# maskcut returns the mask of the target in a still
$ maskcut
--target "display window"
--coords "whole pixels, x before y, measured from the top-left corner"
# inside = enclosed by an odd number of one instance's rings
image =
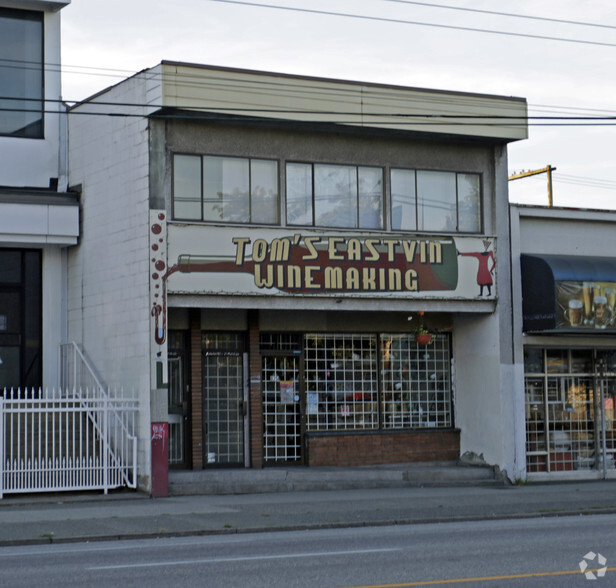
[[[552,472],[576,470],[614,469],[614,457],[616,453],[616,421],[614,415],[614,404],[616,397],[616,350],[552,348],[533,347],[525,349],[525,388],[527,472]]]
[[[293,355],[275,363],[267,361],[267,373],[263,373],[266,411],[270,417],[276,410],[275,405],[280,403],[282,412],[296,414],[289,405],[304,403],[305,429],[310,432],[422,428],[445,428],[453,426],[452,407],[450,338],[445,334],[435,335],[429,345],[420,345],[413,334],[366,334],[309,333],[302,336],[303,346],[299,349],[299,338],[294,338],[292,348],[280,349]],[[273,341],[284,341],[281,337],[265,334],[260,337],[262,352],[273,353]],[[293,396],[287,393],[289,380],[293,382]],[[292,378],[287,374],[292,363]],[[272,422],[281,420],[270,418]]]

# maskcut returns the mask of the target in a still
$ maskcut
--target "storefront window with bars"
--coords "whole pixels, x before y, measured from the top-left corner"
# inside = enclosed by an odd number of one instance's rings
[[[305,367],[307,430],[312,431],[360,429],[441,428],[452,426],[451,365],[449,337],[443,334],[435,336],[429,346],[418,345],[413,334],[382,335],[352,334],[310,334],[305,337]]]
[[[606,350],[527,347],[525,351],[526,443],[527,469],[528,473],[604,469],[614,469],[616,422],[614,412],[614,404],[616,397],[616,350]]]

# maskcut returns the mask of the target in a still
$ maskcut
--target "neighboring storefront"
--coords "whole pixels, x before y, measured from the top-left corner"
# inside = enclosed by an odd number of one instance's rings
[[[79,115],[70,118],[72,183],[83,185],[84,238],[72,255],[69,289],[81,292],[69,312],[69,332],[79,334],[108,384],[141,387],[143,441],[168,439],[170,467],[260,467],[279,464],[336,465],[455,460],[466,454],[517,475],[520,466],[511,443],[516,425],[509,417],[512,385],[520,378],[513,359],[506,143],[526,138],[526,102],[520,99],[422,90],[164,62],[74,107]],[[155,486],[161,457],[153,448],[140,457],[143,487]],[[118,113],[129,100],[154,106],[130,108],[131,118],[97,117],[116,103]],[[109,173],[104,177],[93,173],[103,158]],[[420,326],[431,333],[429,342],[420,341]],[[131,146],[130,150],[110,149],[112,144]],[[498,125],[499,116],[508,116],[508,125]],[[485,122],[486,111],[497,119]]]
[[[616,399],[616,259],[606,244],[612,241],[616,223],[616,214],[612,212],[540,207],[512,206],[512,234],[514,265],[519,267],[521,281],[517,287],[521,297],[517,309],[519,353],[523,353],[524,368],[525,442],[526,466],[529,477],[539,478],[545,475],[567,477],[614,477],[614,457],[616,452],[614,403]]]

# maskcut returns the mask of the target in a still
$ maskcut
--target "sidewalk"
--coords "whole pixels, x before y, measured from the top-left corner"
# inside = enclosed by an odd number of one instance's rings
[[[152,499],[138,492],[120,492],[104,495],[95,493],[46,495],[8,496],[0,501],[0,546],[62,542],[104,540],[318,528],[422,523],[431,522],[611,513],[616,513],[616,481],[600,481],[534,484],[518,486],[488,486],[406,487],[226,495],[173,496],[168,498]]]

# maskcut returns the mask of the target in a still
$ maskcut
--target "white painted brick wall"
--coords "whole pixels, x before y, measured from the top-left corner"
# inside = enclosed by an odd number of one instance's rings
[[[139,446],[139,470],[143,486],[149,486],[150,462],[150,358],[149,259],[149,163],[147,119],[143,117],[116,117],[82,114],[93,110],[91,104],[83,104],[69,115],[69,177],[71,185],[82,184],[82,232],[79,246],[72,249],[69,255],[68,306],[68,339],[81,343],[107,385],[136,391],[140,398]],[[122,104],[145,104],[147,83],[138,75],[99,95],[93,102],[101,101]],[[127,112],[126,106],[100,106],[101,112]],[[145,114],[145,108],[132,108],[129,112]],[[161,103],[153,90],[152,101]]]

